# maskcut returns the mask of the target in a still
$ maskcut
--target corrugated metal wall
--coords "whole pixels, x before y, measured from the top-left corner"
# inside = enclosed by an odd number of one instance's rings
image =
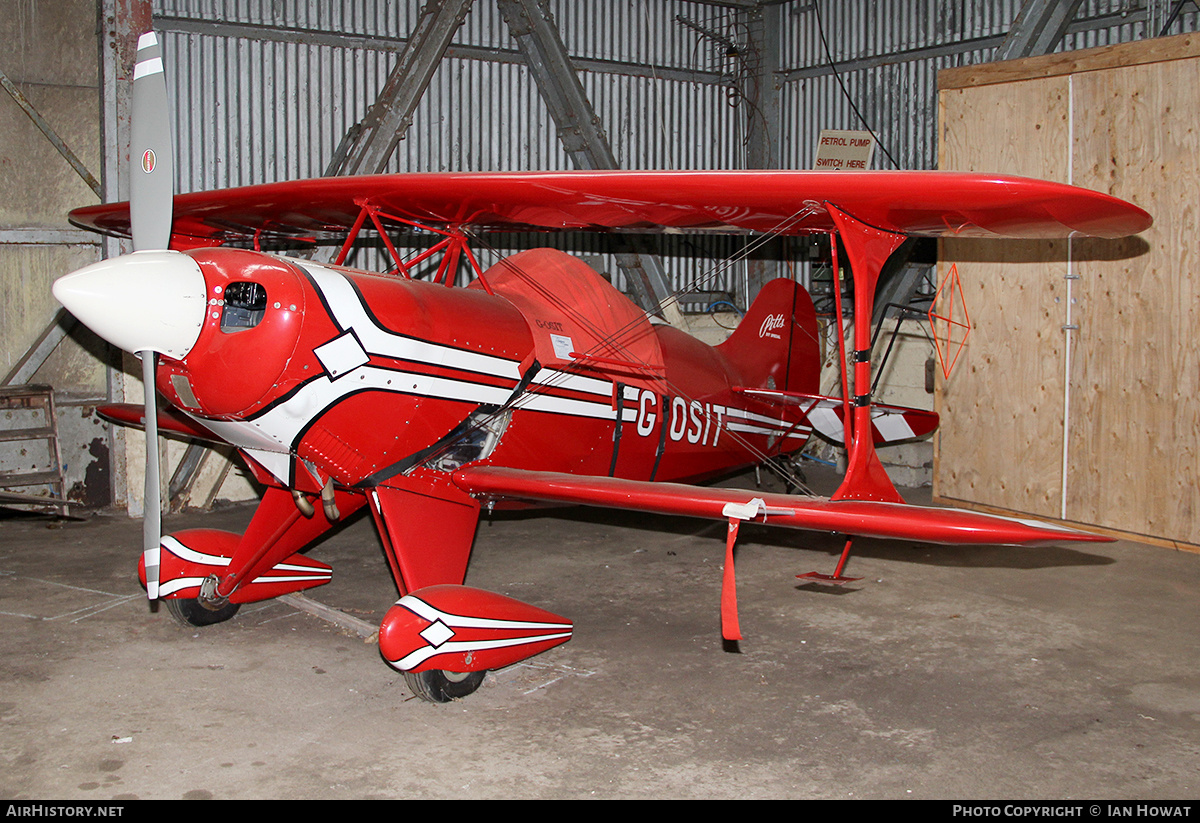
[[[163,0],[155,5],[156,25],[165,35],[180,152],[179,187],[183,191],[321,175],[344,134],[365,115],[420,15],[422,0]],[[1022,5],[1020,0],[799,0],[767,5],[767,36],[777,38],[780,132],[774,166],[809,169],[821,128],[871,128],[880,137],[875,167],[936,168],[936,73],[941,68],[990,60]],[[555,0],[551,5],[559,30],[621,164],[627,168],[682,169],[737,168],[747,165],[746,122],[752,111],[738,80],[757,70],[747,10],[734,5],[683,0]],[[413,126],[391,160],[390,171],[563,169],[570,166],[554,127],[494,2],[477,0],[419,106]],[[1080,48],[1155,35],[1168,17],[1172,0],[1087,0],[1062,48]],[[683,264],[667,248],[666,266],[678,289],[718,262],[698,263],[692,242]],[[709,288],[735,292],[744,301],[745,268],[728,267]],[[572,248],[598,255],[607,270],[617,271],[601,239],[560,238]],[[1195,30],[1195,10],[1182,14],[1172,32]],[[734,254],[739,245],[725,240],[713,254]]]
[[[188,190],[321,174],[345,131],[362,118],[382,85],[420,11],[420,2],[347,2],[342,10],[333,3],[279,2],[168,2],[156,5],[156,24],[166,35],[165,49],[171,55],[174,99],[181,115],[177,137],[184,162],[179,185]],[[558,2],[555,15],[569,52],[585,66],[582,77],[621,162],[628,167],[718,168],[738,160],[726,138],[733,118],[720,74],[710,69],[712,44],[697,44],[695,33],[673,20],[676,13],[702,20],[711,17],[713,7],[700,3]],[[567,163],[537,92],[493,2],[477,0],[416,114],[414,129],[390,162],[393,171],[564,168]]]
[[[165,36],[180,158],[178,189],[188,191],[321,175],[345,133],[367,113],[419,16],[421,2],[350,0],[344,3],[167,1],[155,5],[157,27]],[[563,2],[553,4],[560,31],[620,163],[627,168],[729,168],[741,165],[742,149],[734,137],[742,131],[717,46],[676,20],[677,16],[718,31],[737,25],[738,12],[698,2]],[[390,171],[569,169],[553,123],[494,2],[477,0],[416,111],[413,126],[390,160]],[[554,241],[597,256],[600,267],[620,277],[605,239],[569,237]],[[668,272],[679,287],[695,275],[695,260],[666,253]],[[708,287],[731,291],[741,279],[736,269]],[[723,240],[720,253],[736,245]],[[501,245],[525,242],[511,237]]]
[[[794,129],[784,146],[781,164],[791,168],[811,168],[819,129],[874,129],[884,150],[875,154],[875,168],[936,169],[936,76],[939,69],[991,61],[1023,4],[1022,0],[882,0],[868,3],[851,0],[823,0],[788,4],[788,22],[781,29],[781,75],[784,80],[784,122]],[[1088,0],[1082,4],[1060,50],[1085,48],[1157,36],[1169,17],[1174,0]],[[1196,30],[1199,16],[1192,6],[1173,23],[1170,34]]]

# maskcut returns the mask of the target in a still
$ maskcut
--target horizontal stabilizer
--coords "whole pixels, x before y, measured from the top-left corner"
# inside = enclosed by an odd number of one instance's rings
[[[727,521],[727,505],[754,507],[754,521],[777,526],[858,536],[941,544],[1012,545],[1048,544],[1071,541],[1108,542],[1109,538],[1050,523],[1005,517],[958,509],[915,506],[902,503],[861,500],[841,500],[664,483],[481,466],[460,468],[453,476],[455,484],[476,497],[505,498],[535,502],[595,506]]]
[[[169,409],[159,409],[157,417],[159,433],[168,433],[218,443],[225,443],[226,441],[188,418]],[[145,409],[143,404],[120,403],[101,406],[97,408],[97,413],[106,420],[135,428],[145,429]]]
[[[739,388],[734,390],[743,395],[779,405],[799,407],[803,409],[812,428],[831,442],[841,445],[844,441],[844,427],[845,404],[841,398],[830,397],[769,389]],[[939,417],[936,412],[886,404],[871,404],[872,435],[875,446],[884,445],[918,438],[934,431],[939,423]]]

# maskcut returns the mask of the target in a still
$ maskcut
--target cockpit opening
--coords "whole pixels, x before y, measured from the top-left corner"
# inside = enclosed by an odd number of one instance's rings
[[[264,317],[267,304],[267,293],[265,287],[254,281],[234,281],[225,288],[223,308],[220,327],[223,332],[234,332],[256,327]]]

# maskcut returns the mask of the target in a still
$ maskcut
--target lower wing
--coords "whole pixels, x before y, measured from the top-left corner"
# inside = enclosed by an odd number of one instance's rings
[[[757,521],[770,525],[864,537],[897,539],[944,544],[999,545],[1034,545],[1068,541],[1103,542],[1110,538],[1050,523],[1006,517],[965,510],[862,500],[831,500],[827,498],[764,493],[741,490],[512,469],[480,465],[461,468],[452,475],[456,486],[477,497],[547,503],[595,506],[721,520]]]

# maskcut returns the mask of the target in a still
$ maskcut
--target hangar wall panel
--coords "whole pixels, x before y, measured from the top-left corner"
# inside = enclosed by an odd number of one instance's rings
[[[885,150],[875,153],[874,168],[929,169],[938,167],[936,75],[941,70],[990,62],[1024,3],[1020,0],[887,0],[865,3],[854,0],[822,0],[819,4],[799,2],[786,5],[786,21],[780,30],[780,77],[784,84],[782,165],[789,168],[811,168],[820,129],[872,129]],[[1156,37],[1168,20],[1175,0],[1086,0],[1081,6],[1058,52]],[[1189,5],[1172,24],[1171,33],[1196,31],[1200,15]]]
[[[1084,240],[999,247],[980,241],[945,242],[941,261],[955,261],[967,282],[968,306],[975,325],[962,360],[937,394],[942,420],[934,472],[935,499],[1052,517],[1200,550],[1200,488],[1194,478],[1200,448],[1200,352],[1194,336],[1200,316],[1194,274],[1200,225],[1200,174],[1196,167],[1200,106],[1193,92],[1200,81],[1200,36],[1190,34],[942,74],[942,168],[963,170],[984,168],[1062,180],[1125,198],[1151,211],[1156,225],[1139,237],[1117,241]]]
[[[939,257],[944,265],[953,262],[963,280],[965,302],[973,328],[949,381],[940,384],[937,407],[943,421],[936,439],[934,486],[937,495],[1053,518],[1060,516],[1063,401],[1064,313],[1066,242],[1026,243],[980,240],[942,242]],[[941,91],[942,169],[965,171],[998,171],[1067,183],[1068,163],[1067,78],[1053,78],[1022,83],[1019,93],[1007,85]],[[1004,126],[1018,122],[1019,138]],[[980,432],[995,432],[997,436],[980,437]]]
[[[193,2],[178,0],[155,5],[155,24],[162,31],[181,162],[177,171],[180,192],[322,175],[344,135],[366,115],[417,22],[423,2]],[[676,19],[680,17],[735,36],[736,11],[695,1],[578,3],[565,0],[551,4],[560,32],[621,165],[626,168],[726,169],[742,165],[742,112],[730,104],[731,81],[715,46]],[[477,0],[415,111],[413,125],[389,162],[388,171],[526,170],[570,168],[556,129],[494,2]],[[600,267],[622,283],[610,242],[594,238],[544,236],[541,240],[597,256]],[[745,266],[721,267],[718,259],[703,267],[708,290],[744,291]],[[694,252],[682,259],[666,256],[666,268],[676,288],[685,289],[695,276]]]
[[[99,259],[99,245],[94,235],[71,229],[64,218],[68,208],[96,202],[96,196],[10,94],[0,89],[0,158],[4,195],[0,203],[0,379],[11,372],[54,320],[58,306],[50,292],[51,283],[60,275]],[[58,5],[5,2],[0,13],[0,41],[6,46],[2,70],[24,100],[94,176],[100,173],[94,3],[90,0],[66,0]],[[94,405],[106,396],[105,349],[91,335],[79,333],[63,341],[27,381],[55,386],[67,496],[76,503],[107,504],[107,444],[102,425],[93,416]],[[48,471],[51,464],[40,443],[23,440],[0,443],[0,472]],[[48,486],[9,487],[10,492],[40,496],[52,493]],[[8,411],[0,428],[16,428]]]

